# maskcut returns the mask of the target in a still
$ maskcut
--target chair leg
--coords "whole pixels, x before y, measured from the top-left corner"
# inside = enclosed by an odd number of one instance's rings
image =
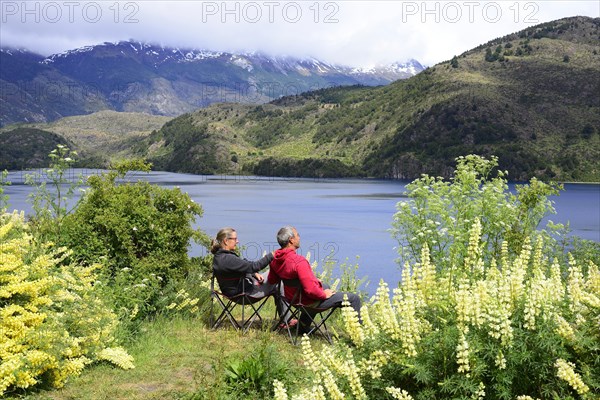
[[[256,303],[250,302],[247,304],[252,308],[252,313],[246,321],[244,318],[244,310],[242,310],[242,318],[243,324],[244,330],[243,328],[244,334],[249,329],[253,322],[257,319],[262,323],[262,318],[260,315],[260,311],[266,303],[269,297],[265,297],[264,299],[260,300]]]
[[[233,327],[246,333],[255,321],[263,322],[260,312],[271,296],[258,299],[245,295],[232,298],[227,297],[215,291],[212,294],[210,316],[211,329],[215,329],[219,327],[225,319],[229,319]],[[242,307],[241,314],[241,322],[237,321],[233,314],[234,309],[238,305]],[[221,307],[221,312],[215,320],[215,302]],[[245,310],[248,305],[251,310]]]
[[[331,336],[327,327],[326,322],[333,313],[336,308],[332,308],[314,313],[309,312],[307,309],[302,307],[300,312],[307,314],[309,322],[309,330],[306,334],[310,336],[318,332],[331,344],[333,343]],[[300,331],[299,333],[300,322],[296,328],[296,333],[295,337],[292,341],[296,346]]]

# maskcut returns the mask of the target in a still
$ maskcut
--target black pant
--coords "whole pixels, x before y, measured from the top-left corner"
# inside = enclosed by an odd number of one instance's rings
[[[357,294],[346,292],[337,292],[327,299],[320,301],[315,304],[311,304],[311,308],[327,309],[333,307],[341,307],[342,303],[344,300],[344,296],[347,296],[347,299],[353,309],[358,313],[359,321],[362,321],[360,316],[361,300]],[[312,319],[316,313],[309,310],[310,316],[303,312],[300,319],[301,327],[299,327],[307,331]],[[324,284],[322,289],[327,289],[330,287]]]

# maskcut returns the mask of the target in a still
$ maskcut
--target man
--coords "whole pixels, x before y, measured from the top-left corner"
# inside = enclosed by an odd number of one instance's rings
[[[270,264],[270,272],[268,278],[269,284],[275,284],[284,279],[298,279],[302,287],[302,304],[321,308],[340,307],[346,295],[351,307],[360,315],[361,300],[357,294],[342,292],[335,292],[316,278],[307,259],[295,252],[300,246],[300,236],[295,228],[291,226],[284,226],[277,232],[277,240],[281,248],[275,252],[273,260]],[[302,333],[306,333],[309,329],[311,317],[303,314],[300,320]],[[289,301],[294,298],[297,288],[284,286],[285,296]]]

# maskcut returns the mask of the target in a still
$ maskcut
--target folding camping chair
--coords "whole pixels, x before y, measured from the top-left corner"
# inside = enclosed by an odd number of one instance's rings
[[[259,315],[261,310],[269,298],[273,296],[272,294],[262,297],[253,297],[246,292],[244,276],[238,277],[220,277],[213,274],[211,282],[211,296],[210,325],[212,329],[217,329],[225,319],[228,319],[234,328],[241,330],[245,333],[257,319],[262,325],[262,317]],[[219,283],[228,280],[238,280],[243,279],[243,289],[242,293],[232,296],[228,296],[221,292],[219,284],[219,289],[215,288],[215,280]],[[241,321],[237,320],[233,313],[237,306],[241,306]],[[218,317],[214,318],[215,313],[214,308],[215,303],[221,307],[221,311]],[[246,319],[246,309],[248,305],[250,308],[250,316]]]
[[[321,302],[310,304],[303,304],[302,297],[303,289],[301,283],[298,279],[282,279],[284,286],[296,288],[296,291],[292,299],[290,300],[282,296],[282,300],[284,311],[281,315],[285,316],[289,311],[289,318],[295,318],[300,321],[303,313],[307,314],[310,320],[307,335],[311,335],[319,332],[331,345],[332,339],[327,327],[326,322],[336,309],[342,307],[337,305],[326,308],[322,308],[317,305]],[[272,329],[277,330],[286,329],[289,337],[293,344],[296,345],[300,331],[300,322],[295,324],[295,335],[291,335],[294,328],[285,323],[284,317],[280,317],[279,321]]]

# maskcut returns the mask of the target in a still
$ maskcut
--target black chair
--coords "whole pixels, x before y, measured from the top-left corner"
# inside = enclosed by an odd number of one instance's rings
[[[293,298],[290,300],[282,296],[282,300],[284,311],[282,315],[289,313],[289,318],[295,318],[299,321],[295,326],[295,335],[291,335],[294,328],[285,323],[284,318],[281,316],[276,326],[272,329],[278,331],[285,328],[289,337],[293,344],[296,345],[300,331],[301,324],[300,322],[302,314],[306,314],[309,318],[310,322],[306,334],[310,336],[317,333],[321,334],[331,345],[332,339],[326,324],[326,322],[336,309],[342,306],[336,305],[326,308],[319,307],[319,302],[311,304],[303,304],[302,294],[303,290],[301,283],[298,279],[282,279],[284,287],[291,287],[296,288]]]
[[[211,282],[211,298],[210,321],[211,329],[217,329],[227,318],[235,329],[241,330],[245,333],[256,320],[262,324],[262,318],[259,313],[269,298],[273,296],[272,294],[262,297],[254,297],[247,293],[245,288],[246,282],[244,276],[238,277],[220,277],[213,274]],[[239,282],[240,278],[242,281],[242,293],[232,296],[227,296],[215,287],[215,279],[219,285],[221,287],[220,283],[230,280],[235,280]],[[241,308],[241,321],[237,320],[233,313],[239,305]],[[215,303],[219,305],[221,309],[219,316],[215,319],[214,307]],[[246,309],[248,305],[250,314],[246,319]]]

